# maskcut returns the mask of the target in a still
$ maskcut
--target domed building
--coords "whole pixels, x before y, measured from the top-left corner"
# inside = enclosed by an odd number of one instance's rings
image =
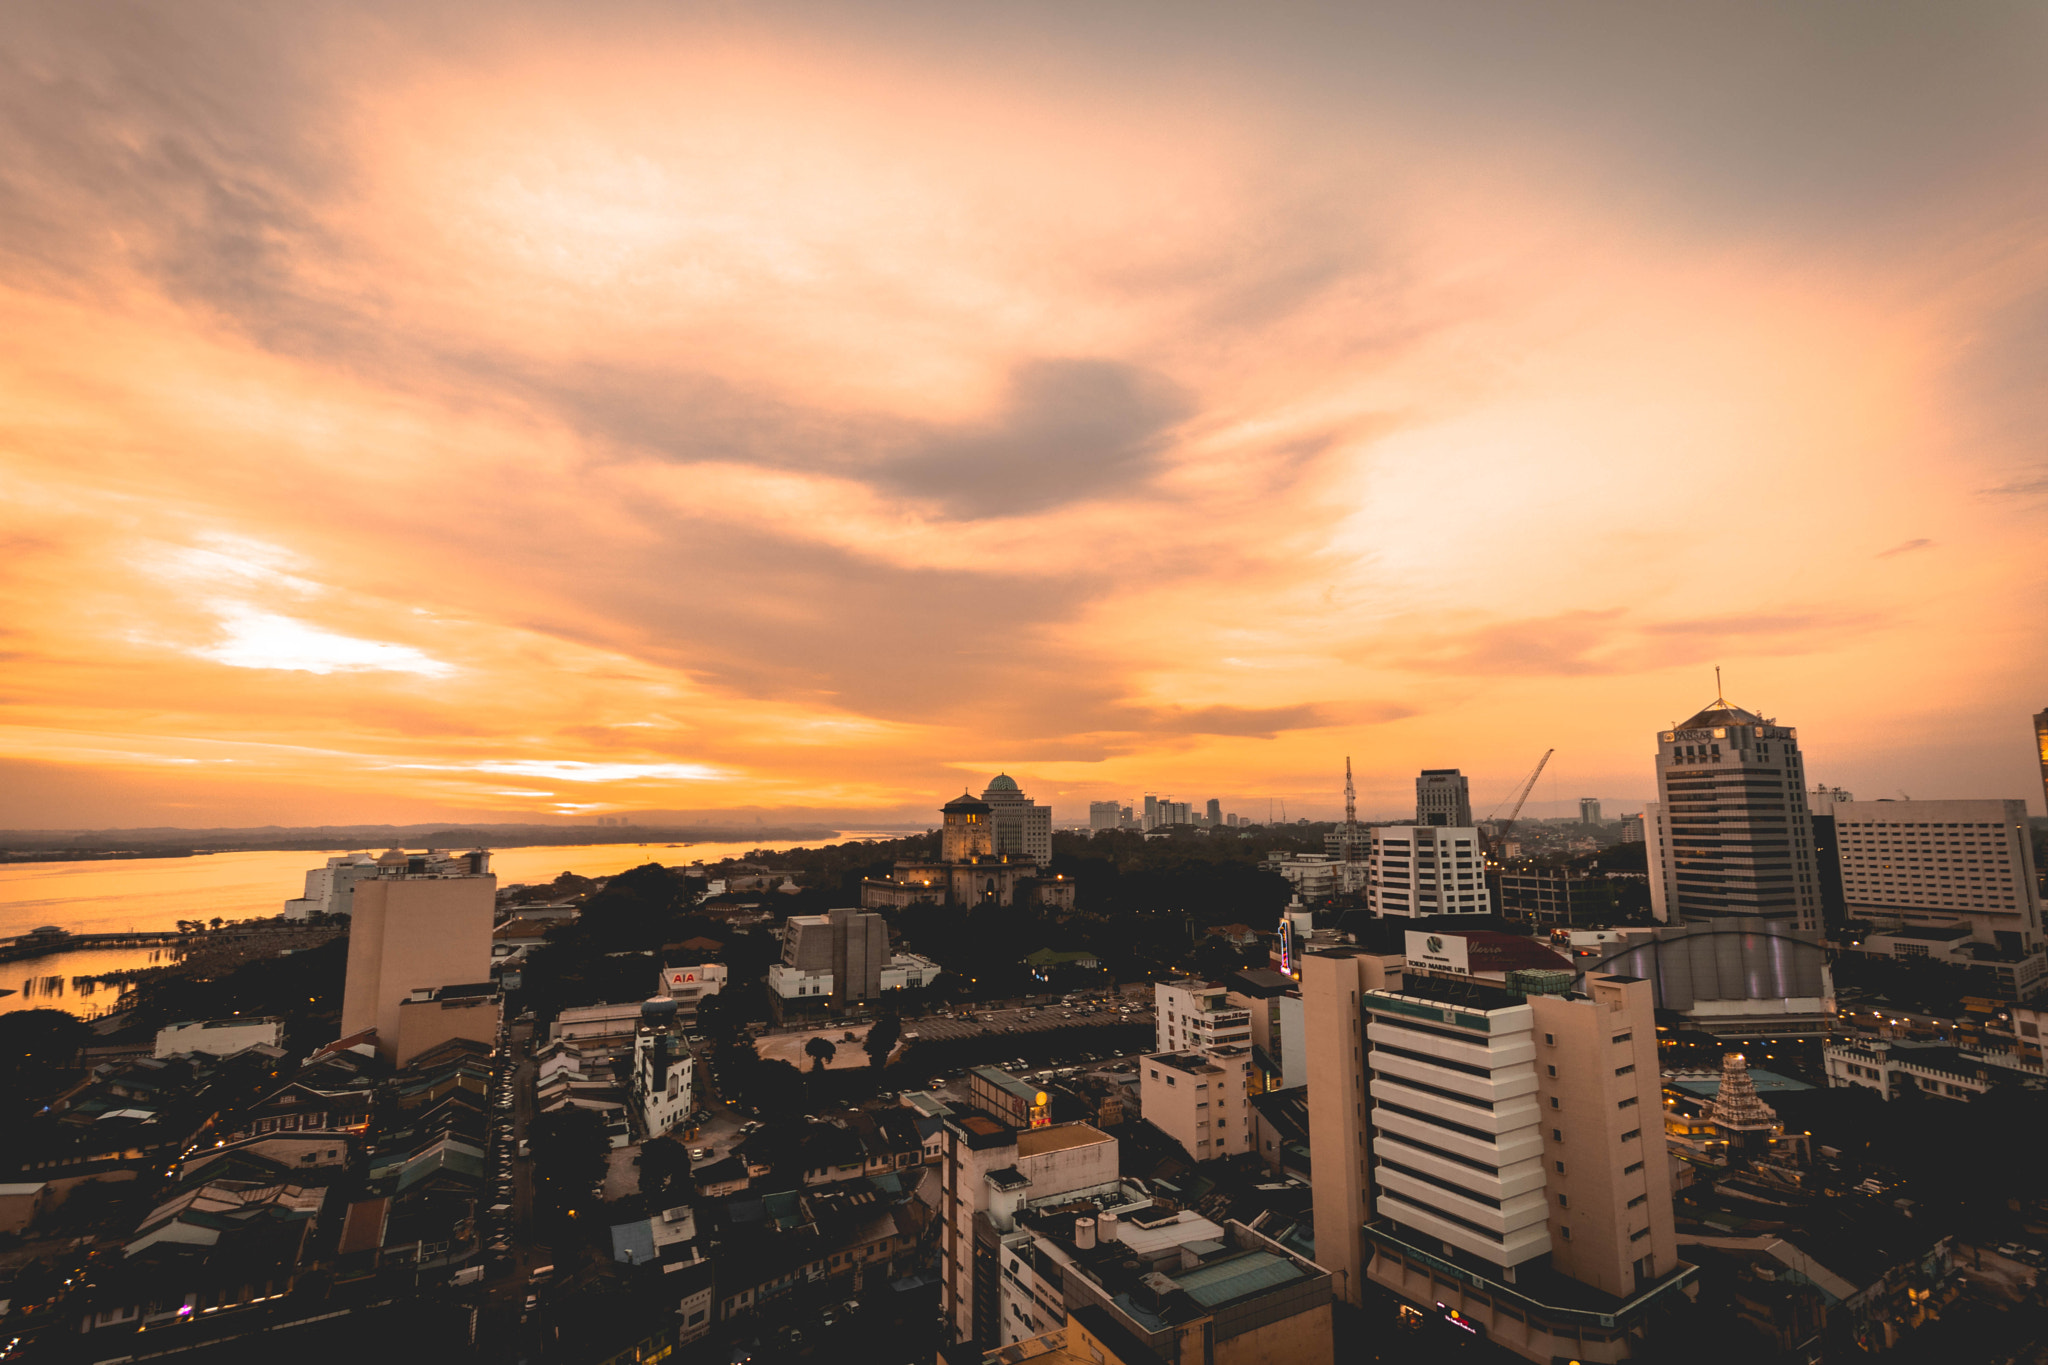
[[[898,862],[887,878],[869,878],[862,885],[862,907],[870,909],[925,903],[961,906],[1035,904],[1058,909],[1072,909],[1075,884],[1060,875],[1047,875],[1043,868],[1050,860],[1050,807],[1033,804],[1009,776],[999,773],[979,799],[966,791],[941,807],[940,856],[936,862]]]

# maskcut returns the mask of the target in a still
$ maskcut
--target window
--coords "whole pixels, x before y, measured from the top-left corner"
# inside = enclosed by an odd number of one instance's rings
[[[1547,1068],[1548,1075],[1553,1078],[1557,1076],[1557,1070],[1555,1065],[1549,1065]]]
[[[1560,1098],[1553,1096],[1549,1100],[1550,1107],[1554,1110],[1557,1110],[1561,1108]]]
[[[1568,1207],[1568,1196],[1561,1193],[1558,1196],[1558,1203],[1561,1208]]]
[[[1647,1194],[1636,1196],[1628,1201],[1626,1207],[1632,1209],[1643,1205],[1647,1200]]]
[[[1561,1161],[1554,1162],[1556,1172],[1561,1174],[1565,1173],[1565,1163]]]
[[[1560,1229],[1563,1240],[1567,1241],[1571,1240],[1571,1229],[1567,1226]]]
[[[1644,1163],[1639,1161],[1628,1165],[1624,1168],[1624,1174],[1632,1174],[1642,1170]]]
[[[1631,1242],[1642,1240],[1650,1235],[1651,1229],[1647,1226],[1632,1233],[1630,1237]]]
[[[1611,1040],[1612,1044],[1622,1044],[1632,1042],[1632,1032],[1625,1032],[1613,1036]]]
[[[1555,1039],[1554,1034],[1546,1033],[1544,1037],[1546,1045],[1555,1045]]]
[[[1618,1102],[1617,1109],[1623,1109],[1637,1105],[1638,1101],[1638,1097],[1628,1097]]]
[[[1552,1133],[1553,1141],[1562,1141],[1561,1129],[1553,1128]]]

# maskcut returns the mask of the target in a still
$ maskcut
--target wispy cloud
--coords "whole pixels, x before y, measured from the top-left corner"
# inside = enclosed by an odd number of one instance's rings
[[[1917,551],[1933,548],[1937,542],[1928,538],[1914,538],[1906,541],[1882,551],[1873,557],[1881,559]]]

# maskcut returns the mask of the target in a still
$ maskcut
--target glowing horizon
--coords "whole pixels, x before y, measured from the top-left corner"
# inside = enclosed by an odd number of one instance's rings
[[[1651,796],[1653,733],[1710,701],[1718,663],[1733,701],[1799,727],[1811,779],[1867,795],[2041,797],[2028,718],[2048,702],[2042,634],[2048,254],[2039,235],[2048,19],[1972,6],[1799,18],[1763,7],[1722,11],[1399,7],[1280,16],[1180,7],[1044,16],[793,6],[777,12],[448,3],[351,10],[29,6],[6,69],[0,195],[0,490],[0,828],[556,819],[657,812],[908,822],[1005,769],[1064,823],[1150,790],[1253,815],[1333,816],[1351,755],[1364,815],[1398,815],[1421,767],[1461,767],[1486,809],[1554,745],[1535,812]]]

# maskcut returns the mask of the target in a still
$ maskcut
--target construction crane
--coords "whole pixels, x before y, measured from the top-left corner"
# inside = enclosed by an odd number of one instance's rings
[[[1503,844],[1519,818],[1519,814],[1548,761],[1555,751],[1553,747],[1546,750],[1532,771],[1510,798],[1503,801],[1487,818],[1489,823],[1493,822],[1502,808],[1509,808],[1506,820],[1497,826],[1493,841],[1497,848]]]

